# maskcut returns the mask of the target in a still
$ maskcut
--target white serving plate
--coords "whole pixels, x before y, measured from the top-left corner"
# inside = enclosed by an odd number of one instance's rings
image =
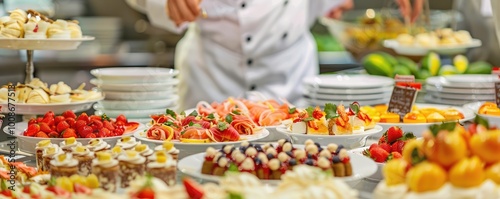
[[[323,88],[350,89],[359,88],[379,88],[394,85],[394,80],[391,78],[379,76],[369,75],[347,75],[331,74],[329,75],[321,75],[310,77],[305,78],[303,81],[304,84],[311,87],[316,88],[316,87]]]
[[[352,101],[363,100],[368,101],[381,99],[390,98],[392,93],[392,92],[377,94],[362,94],[358,95],[328,94],[322,94],[305,91],[303,94],[308,98],[313,99],[329,100],[338,101],[344,101],[344,100],[348,101]]]
[[[165,114],[167,108],[168,109],[174,110],[177,108],[175,107],[169,107],[158,109],[135,110],[115,110],[99,109],[99,107],[95,107],[95,115],[101,115],[106,114],[108,117],[115,118],[119,115],[123,114],[124,115],[128,118],[133,119],[150,118],[151,121],[150,115],[161,114]]]
[[[499,81],[500,79],[498,75],[488,74],[466,74],[464,75],[452,75],[443,77],[449,82],[454,83],[493,83]]]
[[[398,41],[394,39],[390,39],[383,42],[384,47],[391,48],[397,53],[402,55],[423,56],[429,52],[433,51],[439,54],[444,54],[448,55],[459,54],[463,53],[469,48],[473,48],[481,46],[482,44],[481,40],[477,39],[473,39],[470,43],[465,44],[447,45],[441,45],[434,47],[428,47],[417,45],[400,45]]]
[[[10,107],[15,107],[15,114],[32,115],[42,115],[48,112],[48,111],[52,111],[56,114],[62,114],[64,111],[71,110],[74,112],[81,112],[91,109],[93,104],[105,98],[103,96],[102,98],[94,100],[85,101],[79,102],[64,103],[42,104],[13,104],[14,106],[11,105]],[[7,103],[2,103],[0,106],[2,106],[1,113],[9,113],[9,107]]]
[[[178,85],[179,81],[178,79],[172,79],[166,82],[154,83],[142,83],[120,84],[110,84],[104,83],[101,81],[97,79],[92,79],[91,78],[90,83],[96,86],[104,92],[111,91],[122,91],[135,92],[156,91],[167,91],[176,90],[176,85]]]
[[[134,101],[132,100],[128,101],[108,100],[104,100],[97,102],[104,108],[102,109],[113,110],[137,110],[158,109],[167,107],[171,107],[176,105],[180,97],[176,96],[172,96],[172,98],[163,99],[159,100],[140,100]]]
[[[177,91],[173,90],[166,90],[168,91],[164,91],[134,92],[128,92],[122,91],[124,92],[116,91],[108,91],[104,92],[105,98],[107,100],[157,100],[170,98],[173,96],[178,96]]]
[[[346,177],[334,177],[345,182],[355,182],[372,175],[377,171],[377,166],[374,161],[369,158],[363,156],[355,153],[349,153],[350,157],[351,163],[353,170],[353,175]],[[179,161],[177,166],[179,170],[184,174],[199,179],[214,182],[218,182],[220,179],[220,177],[211,175],[202,174],[201,171],[202,165],[204,161],[205,154],[204,152],[188,156],[184,158]],[[261,180],[264,184],[276,185],[281,181],[279,180]],[[293,145],[297,148],[304,147],[303,145]]]
[[[40,141],[50,139],[54,144],[58,144],[66,139],[62,138],[43,138],[24,136],[23,134],[27,127],[28,126],[26,122],[15,123],[15,128],[13,134],[9,134],[9,126],[4,127],[3,132],[10,136],[14,136],[17,138],[19,150],[33,154],[36,154],[35,148],[36,144]],[[139,122],[139,126],[135,131],[129,132],[121,136],[118,136],[103,138],[102,139],[112,146],[116,145],[117,140],[126,135],[132,136],[135,132],[142,131],[145,127],[145,125]],[[87,138],[76,138],[77,141],[81,143],[85,145],[92,139]],[[128,120],[131,122],[136,122],[133,120]]]
[[[382,163],[374,162],[377,166],[377,170],[373,175],[366,177],[367,179],[375,181],[380,181],[384,179],[383,172],[383,168],[385,164],[386,163]],[[350,150],[349,152],[350,152],[364,156],[362,152],[368,149],[369,149],[369,145],[368,147],[364,147]]]
[[[38,39],[16,38],[0,38],[0,48],[4,49],[19,50],[72,50],[77,49],[80,44],[84,41],[91,41],[95,39],[95,37],[87,36],[83,36],[82,38],[76,39]]]
[[[436,98],[431,95],[427,94],[429,95],[425,95],[424,100],[425,102],[437,104],[448,105],[458,106],[462,106],[467,103],[472,102],[470,101],[464,100],[460,100],[442,99]]]
[[[412,124],[406,123],[379,123],[377,124],[383,127],[382,133],[383,132],[387,131],[390,127],[394,126],[398,126],[402,128],[405,132],[413,132],[413,134],[417,137],[422,137],[423,132],[425,132],[429,127],[430,126],[434,124],[439,124],[440,122],[436,123],[416,123]],[[421,104],[419,103],[414,105],[418,107],[419,108],[436,108],[438,109],[453,108],[463,113],[464,117],[464,119],[458,121],[463,122],[468,121],[474,119],[475,115],[476,114],[472,111],[468,109],[462,107],[456,106],[441,105],[435,104]],[[382,136],[382,134],[379,134],[378,137]]]
[[[305,98],[305,99],[310,105],[315,106],[323,106],[327,103],[339,104],[343,103],[346,104],[351,103],[355,101],[362,105],[362,106],[367,105],[372,105],[385,104],[389,102],[390,100],[390,96],[387,97],[387,98],[372,100],[329,100],[315,99]]]
[[[305,85],[305,88],[306,92],[312,93],[331,94],[336,94],[340,95],[342,94],[351,95],[356,94],[360,95],[365,94],[378,94],[392,92],[392,91],[394,87],[393,86],[389,86],[377,88],[373,88],[363,89],[364,88],[358,89],[345,89],[325,88],[316,87],[309,85]]]
[[[481,106],[481,105],[485,103],[485,101],[480,101],[478,102],[473,102],[463,105],[463,107],[472,111],[476,114],[488,120],[488,123],[492,126],[500,126],[500,116],[489,115],[483,114],[478,114],[478,111]]]
[[[485,89],[467,88],[448,88],[431,85],[426,85],[426,91],[436,92],[443,93],[462,94],[495,94],[495,90],[493,88],[489,89]]]
[[[325,146],[331,143],[335,143],[339,145],[342,145],[347,148],[356,148],[365,145],[366,139],[369,136],[379,133],[383,130],[383,127],[377,124],[374,128],[367,130],[362,133],[345,135],[316,135],[306,134],[292,133],[285,127],[280,127],[276,128],[279,132],[284,134],[290,137],[293,143],[305,143],[306,140],[310,139],[313,141]]]
[[[231,145],[238,146],[244,141],[257,141],[265,138],[269,135],[269,131],[264,128],[258,131],[253,135],[240,135],[240,141],[229,142],[209,143],[183,143],[177,140],[172,140],[176,148],[180,150],[181,153],[180,156],[185,157],[189,155],[206,151],[206,148],[209,147],[219,148],[225,145]],[[159,145],[163,144],[164,140],[155,140],[147,138],[145,131],[138,131],[133,134],[137,139],[142,141],[144,143],[148,144],[153,147]]]
[[[154,83],[167,82],[179,74],[178,70],[168,68],[152,67],[115,67],[111,68],[104,68],[94,69],[90,71],[90,73],[106,84],[120,84],[143,83]]]
[[[492,82],[461,82],[463,83],[452,82],[448,81],[448,79],[442,76],[438,76],[434,77],[430,77],[426,79],[426,84],[434,86],[438,88],[444,87],[445,88],[462,88],[475,89],[480,88],[493,89],[494,87],[494,83]]]
[[[495,99],[495,95],[493,94],[482,94],[484,95],[478,94],[459,94],[443,93],[431,91],[429,91],[426,93],[432,95],[432,97],[438,99],[442,99],[447,100],[445,99],[458,100],[478,101],[494,101]]]

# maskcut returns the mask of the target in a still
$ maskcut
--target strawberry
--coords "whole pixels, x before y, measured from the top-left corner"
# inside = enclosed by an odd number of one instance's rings
[[[376,162],[382,163],[386,161],[389,155],[389,153],[385,150],[379,147],[378,148],[374,148],[369,151],[372,159]]]
[[[97,137],[94,133],[90,133],[88,134],[83,138],[96,138]]]
[[[57,197],[58,198],[70,198],[71,194],[71,193],[60,187],[56,186],[50,186],[45,189],[48,191],[54,193]]]
[[[152,177],[148,175],[147,177],[146,184],[137,192],[133,194],[131,198],[136,199],[154,199],[155,197],[155,193],[153,189],[152,188]]]
[[[117,126],[113,132],[115,135],[119,136],[124,134],[125,130],[123,126]]]
[[[116,123],[120,123],[119,122],[123,124],[124,124],[128,123],[127,118],[123,115],[122,114],[120,115],[116,118]]]
[[[195,181],[188,178],[184,178],[183,180],[183,184],[187,193],[188,194],[190,199],[199,199],[203,198],[204,194],[204,191],[202,187],[196,182]]]
[[[89,117],[88,116],[85,112],[81,114],[80,114],[77,119],[78,120],[82,120],[88,122],[89,122]]]
[[[89,124],[95,131],[103,128],[103,122],[102,122],[98,120],[91,120],[90,124]]]
[[[59,133],[56,132],[56,131],[52,131],[48,133],[48,136],[51,138],[58,138],[59,137]]]
[[[55,124],[61,123],[60,122],[65,120],[66,118],[63,116],[56,116],[54,120]]]
[[[40,131],[34,136],[36,137],[45,138],[49,138],[49,136],[45,133],[41,131]]]
[[[29,120],[28,125],[28,126],[32,124],[36,124],[37,123],[37,119],[33,118]]]
[[[391,147],[391,148],[393,152],[397,152],[401,154],[402,154],[403,148],[406,143],[406,142],[402,140],[398,140],[392,144]]]
[[[58,125],[57,123],[56,130],[58,132],[62,132],[70,127],[70,125],[65,121],[60,122]]]
[[[91,194],[92,190],[89,188],[78,183],[75,183],[74,186],[74,192],[76,193],[80,193],[86,195],[87,195]]]
[[[65,121],[66,122],[71,126],[73,126],[76,122],[77,121],[73,118],[66,118]]]
[[[383,149],[389,153],[392,151],[391,147],[392,146],[386,143],[382,143],[384,144],[380,144],[379,147]]]
[[[63,111],[62,116],[65,118],[71,118],[75,119],[77,118],[75,113],[73,111],[69,110],[68,110],[64,112]]]
[[[110,131],[114,131],[115,129],[115,128],[111,122],[107,121],[103,121],[103,127],[109,129]]]
[[[48,124],[50,126],[55,124],[55,120],[54,117],[47,117],[43,118],[41,122]]]
[[[376,143],[374,143],[370,145],[369,150],[371,150],[373,148],[378,147],[380,146]]]
[[[397,126],[393,126],[389,128],[386,133],[387,133],[387,141],[390,145],[391,144],[403,136],[403,132],[401,128]]]
[[[97,135],[97,137],[110,137],[112,134],[113,133],[109,130],[105,128],[101,128],[103,129],[100,129]]]
[[[1,188],[0,195],[6,196],[10,198],[16,198],[13,195],[12,190],[11,190],[7,187],[7,183],[5,179],[4,181],[2,178],[1,182],[1,186],[0,186]]]
[[[378,142],[378,144],[388,143],[387,142],[387,140],[385,135],[387,134],[383,133],[385,134],[381,137],[380,138]]]
[[[67,128],[69,129],[64,130],[61,135],[62,135],[63,138],[68,138],[73,137],[77,138],[78,137],[75,130],[71,128]]]
[[[397,159],[402,158],[402,157],[401,153],[397,152],[392,152],[391,154],[393,159]]]
[[[35,136],[40,130],[40,128],[39,124],[32,124],[30,125],[29,125],[27,129],[24,133],[25,136]]]
[[[83,126],[86,126],[87,124],[87,122],[82,120],[77,120],[73,126],[73,128],[78,129]]]
[[[77,129],[79,134],[80,134],[81,137],[87,137],[88,134],[93,134],[93,131],[92,127],[88,126],[84,126],[80,127],[79,129]]]
[[[92,115],[89,117],[90,121],[98,120],[96,121],[102,121],[102,117],[97,115]]]
[[[40,123],[39,122],[40,130],[41,131],[42,131],[46,133],[50,133],[52,130],[48,124],[46,123],[42,123],[44,122]]]
[[[41,120],[45,119],[43,117],[39,117],[36,119],[36,123],[39,123],[43,121]]]
[[[43,118],[54,118],[55,116],[54,112],[53,111],[49,111],[47,112],[46,112]]]

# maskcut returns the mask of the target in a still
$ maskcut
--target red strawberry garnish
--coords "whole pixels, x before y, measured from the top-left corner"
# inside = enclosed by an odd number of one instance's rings
[[[387,133],[387,141],[390,145],[391,144],[402,137],[403,135],[403,131],[400,127],[396,126],[393,126],[388,129],[386,133]]]
[[[56,127],[56,131],[58,132],[62,132],[70,127],[70,125],[65,121],[61,121],[63,122],[58,123]]]
[[[47,112],[46,112],[43,118],[54,118],[55,116],[54,112],[53,111],[49,111]]]
[[[378,146],[383,149],[389,153],[392,152],[391,146],[389,144],[385,143],[381,144]]]
[[[79,128],[87,125],[87,122],[82,120],[78,120],[78,122],[77,120],[73,126],[73,128],[77,129],[81,129]]]
[[[56,125],[62,121],[64,121],[66,118],[63,116],[56,116],[54,120],[54,121]]]
[[[132,197],[130,198],[137,199],[154,199],[155,197],[155,192],[152,188],[152,177],[148,175],[146,180],[146,184],[137,192],[132,194]]]
[[[196,182],[188,178],[184,178],[183,180],[183,184],[190,199],[202,199],[204,195],[204,191],[202,187]]]
[[[86,122],[89,122],[89,118],[87,114],[84,112],[85,113],[80,114],[77,119],[78,120],[82,120]]]
[[[69,128],[65,130],[62,133],[62,137],[65,138],[75,137],[76,138],[78,137],[75,130],[71,128]]]
[[[380,146],[376,143],[374,143],[370,145],[369,150],[371,150],[373,148],[378,147]]]
[[[40,131],[34,136],[36,137],[45,138],[49,138],[49,136],[45,133],[41,131]]]
[[[26,136],[33,136],[37,134],[40,130],[40,128],[41,128],[39,124],[31,124],[31,126],[30,124],[24,134]]]
[[[372,159],[376,162],[382,163],[386,161],[388,156],[389,156],[389,153],[385,150],[379,147],[374,147],[376,148],[373,148],[369,151]]]

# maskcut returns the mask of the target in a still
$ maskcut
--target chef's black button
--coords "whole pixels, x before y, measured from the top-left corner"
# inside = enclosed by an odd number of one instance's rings
[[[284,40],[287,36],[287,32],[285,32],[282,36],[282,37]]]
[[[241,5],[241,8],[245,8],[246,4],[244,1]]]
[[[251,85],[250,87],[250,91],[251,89],[252,91],[256,89],[256,85]]]
[[[250,42],[251,40],[251,36],[248,36],[246,39],[247,42]]]
[[[248,59],[247,61],[247,65],[251,65],[253,62],[253,60],[252,59]]]
[[[288,0],[285,0],[284,2],[284,6],[286,6],[288,4]]]

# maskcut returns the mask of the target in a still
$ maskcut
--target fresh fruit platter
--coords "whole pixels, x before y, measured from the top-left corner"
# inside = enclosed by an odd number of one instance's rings
[[[383,169],[384,181],[380,182],[374,192],[374,198],[385,198],[389,197],[402,198],[408,197],[419,198],[423,197],[436,198],[498,198],[500,193],[498,187],[500,183],[500,157],[497,153],[500,148],[500,130],[490,130],[471,132],[464,128],[460,123],[452,122],[439,124],[434,124],[424,134],[423,139],[419,139],[408,142],[403,150],[403,158],[388,161]]]
[[[343,146],[331,143],[324,147],[310,140],[306,140],[305,145],[294,145],[288,140],[281,139],[274,145],[270,143],[264,144],[254,144],[247,142],[242,143],[240,147],[236,147],[231,145],[226,145],[218,150],[211,147],[206,149],[206,153],[201,153],[189,156],[181,160],[178,165],[179,170],[188,175],[210,181],[219,181],[221,176],[233,171],[248,173],[253,175],[260,179],[274,184],[290,171],[301,165],[306,165],[318,168],[324,171],[330,175],[346,181],[354,181],[372,175],[376,170],[376,165],[369,159],[361,155],[349,153]]]

